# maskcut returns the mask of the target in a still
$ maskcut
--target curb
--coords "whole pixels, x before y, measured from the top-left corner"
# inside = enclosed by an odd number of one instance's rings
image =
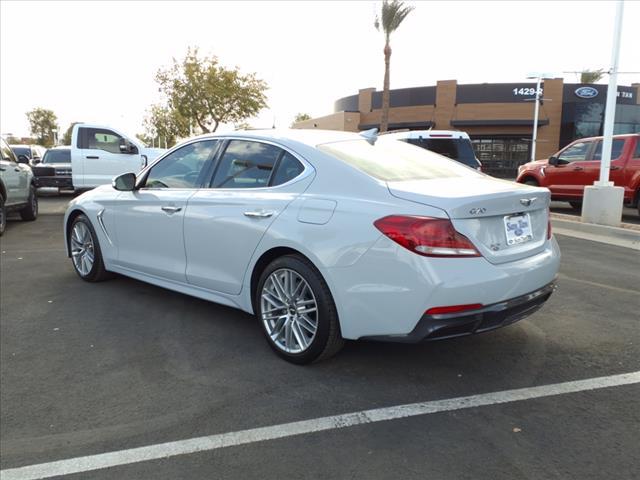
[[[567,215],[552,214],[551,215],[553,233],[578,238],[614,245],[640,251],[640,226],[626,223],[619,227],[614,227],[585,223],[580,222],[578,218]]]

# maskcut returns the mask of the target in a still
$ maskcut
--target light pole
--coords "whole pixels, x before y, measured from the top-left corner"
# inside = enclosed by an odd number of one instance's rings
[[[609,181],[611,154],[617,98],[617,77],[624,4],[623,0],[617,0],[611,61],[611,66],[607,91],[603,135],[603,141],[599,180],[592,185],[585,187],[581,221],[588,223],[593,223],[614,226],[619,226],[622,215],[624,188],[614,186],[614,183]]]
[[[539,107],[541,99],[541,84],[543,79],[553,78],[552,74],[546,73],[532,73],[527,76],[528,79],[537,79],[535,94],[534,102],[535,102],[532,142],[531,155],[530,160],[535,162],[536,158],[536,150],[537,136],[539,113]]]

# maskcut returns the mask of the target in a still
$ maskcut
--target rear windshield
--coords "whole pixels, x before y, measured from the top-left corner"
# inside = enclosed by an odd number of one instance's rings
[[[409,139],[408,142],[452,159],[463,163],[474,168],[478,166],[478,162],[476,159],[471,143],[468,139],[454,138],[420,138],[416,139]]]
[[[48,150],[45,154],[42,163],[71,163],[70,154],[70,150],[62,149],[60,150]]]
[[[424,149],[402,142],[394,140],[377,141],[373,146],[365,139],[331,143],[319,145],[318,149],[331,155],[343,161],[369,175],[383,181],[398,181],[473,176],[481,175],[458,163]]]

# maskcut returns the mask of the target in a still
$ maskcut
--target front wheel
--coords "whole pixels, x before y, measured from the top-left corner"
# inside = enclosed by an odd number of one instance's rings
[[[326,283],[315,267],[303,257],[292,255],[287,255],[274,260],[263,272],[258,283],[255,301],[257,316],[270,346],[280,356],[290,362],[298,364],[305,364],[331,357],[339,351],[344,343],[340,331],[337,311],[332,296]]]
[[[19,211],[22,220],[27,221],[32,221],[36,220],[38,213],[38,199],[36,189],[32,184],[29,190],[29,194],[27,204],[24,208]]]
[[[100,248],[96,234],[89,220],[86,216],[82,214],[75,218],[70,230],[69,240],[69,244],[73,266],[79,277],[88,282],[98,282],[110,278],[112,274],[105,269]]]

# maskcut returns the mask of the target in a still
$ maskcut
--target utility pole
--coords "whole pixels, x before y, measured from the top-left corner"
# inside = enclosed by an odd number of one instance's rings
[[[603,144],[600,171],[600,178],[591,186],[585,186],[581,221],[587,223],[591,223],[614,226],[619,226],[621,221],[623,204],[624,188],[614,186],[614,183],[609,181],[609,176],[611,159],[612,139],[614,127],[617,98],[617,84],[618,64],[624,5],[623,0],[618,0],[616,6],[610,74],[606,100],[603,137]]]

